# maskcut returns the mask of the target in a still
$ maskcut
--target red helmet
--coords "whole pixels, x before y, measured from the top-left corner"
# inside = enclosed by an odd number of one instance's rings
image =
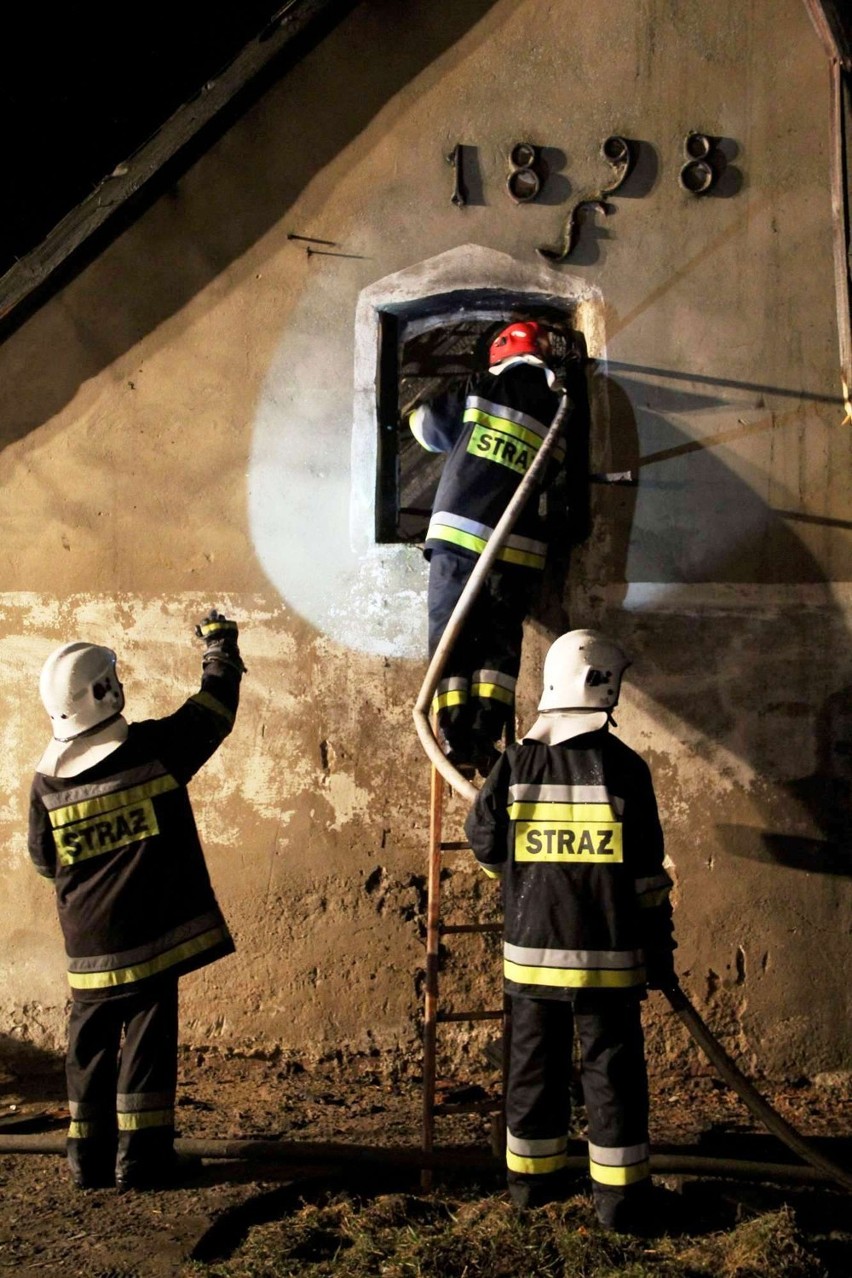
[[[542,352],[539,344],[546,334],[541,324],[535,321],[517,321],[508,325],[500,331],[489,348],[489,365],[495,365],[507,359],[526,354],[540,356]]]

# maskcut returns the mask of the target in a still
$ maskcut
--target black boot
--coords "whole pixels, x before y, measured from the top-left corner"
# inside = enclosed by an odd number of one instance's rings
[[[173,1151],[170,1156],[157,1163],[139,1164],[119,1169],[115,1179],[115,1185],[118,1192],[158,1190],[178,1187],[198,1174],[202,1165],[201,1157],[193,1155],[179,1154]]]

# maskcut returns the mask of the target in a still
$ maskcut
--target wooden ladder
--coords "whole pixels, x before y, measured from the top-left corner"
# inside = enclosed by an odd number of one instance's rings
[[[442,828],[446,781],[433,765],[431,773],[430,815],[427,884],[426,950],[423,1045],[423,1128],[422,1149],[430,1154],[435,1146],[435,1118],[445,1115],[464,1113],[490,1114],[492,1149],[497,1157],[502,1157],[505,1140],[503,1088],[500,1097],[474,1101],[436,1102],[437,1027],[445,1023],[500,1021],[504,1031],[502,1043],[506,1043],[505,1006],[495,1010],[443,1011],[439,1009],[440,946],[442,937],[450,935],[491,934],[502,933],[502,922],[447,924],[441,922],[441,870],[444,854],[471,851],[467,842],[442,841]],[[427,1190],[432,1184],[432,1171],[425,1168],[420,1178],[422,1187]]]

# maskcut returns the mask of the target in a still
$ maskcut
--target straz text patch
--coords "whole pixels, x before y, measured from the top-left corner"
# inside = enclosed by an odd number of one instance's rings
[[[54,832],[59,860],[66,864],[111,851],[160,833],[153,802],[146,798],[135,803],[76,823]]]

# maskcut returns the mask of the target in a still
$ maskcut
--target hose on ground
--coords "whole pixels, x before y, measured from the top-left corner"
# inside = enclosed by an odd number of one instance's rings
[[[827,1158],[803,1137],[770,1105],[738,1067],[713,1035],[682,989],[678,986],[673,990],[664,992],[673,1010],[724,1080],[740,1098],[755,1118],[797,1155],[828,1179],[833,1180],[848,1192],[852,1192],[852,1175]]]
[[[387,1148],[339,1143],[292,1142],[257,1139],[177,1138],[174,1149],[179,1153],[211,1160],[224,1160],[294,1168],[393,1168],[413,1171],[425,1168],[475,1174],[501,1173],[504,1169],[503,1161],[486,1150],[470,1146],[449,1147],[427,1151],[414,1147],[395,1147]],[[679,1152],[675,1150],[651,1154],[650,1170],[657,1174],[811,1184],[835,1181],[837,1169],[831,1161],[820,1156],[822,1166],[791,1164]],[[0,1136],[0,1154],[64,1155],[66,1148],[65,1133],[39,1133]],[[588,1152],[576,1152],[567,1156],[566,1171],[580,1175],[588,1174]]]

